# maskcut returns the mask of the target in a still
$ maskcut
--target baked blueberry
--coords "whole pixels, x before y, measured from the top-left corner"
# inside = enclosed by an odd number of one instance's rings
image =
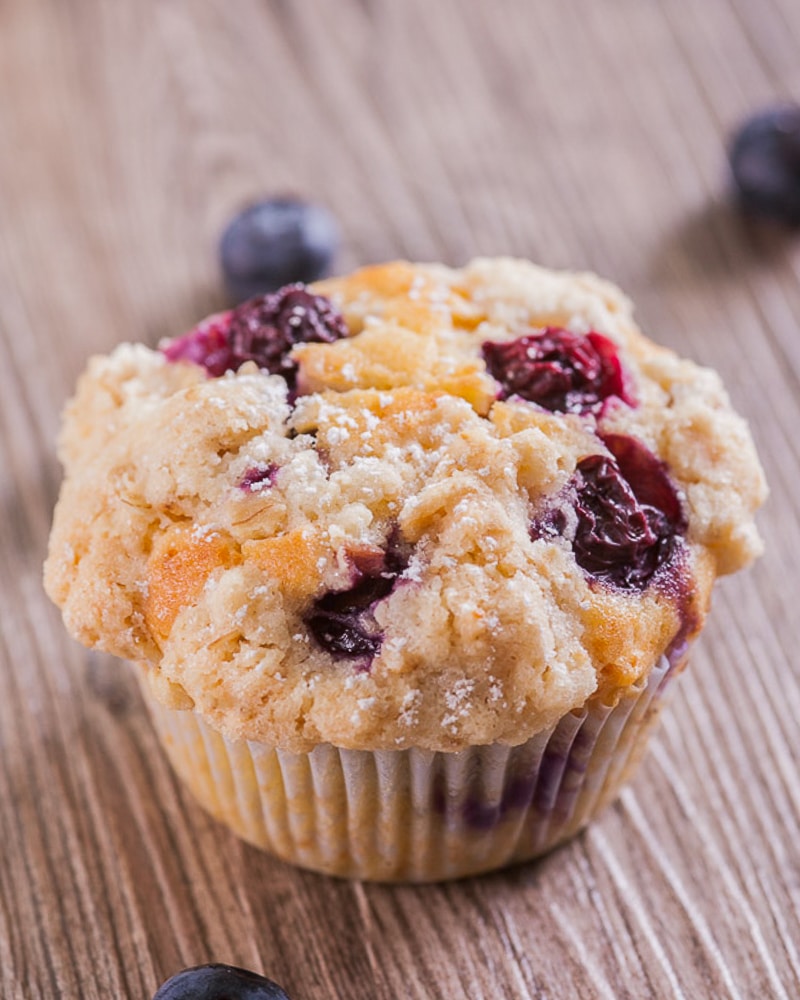
[[[733,176],[741,205],[749,213],[775,219],[793,225],[800,225],[800,105],[788,104],[764,110],[747,119],[735,133],[730,144],[729,157]]]
[[[315,601],[306,622],[316,641],[335,657],[358,658],[372,658],[378,654],[383,640],[383,635],[373,617],[374,607],[393,590],[398,575],[404,571],[406,561],[393,545],[379,558],[356,558],[353,564],[354,584],[346,591],[330,592]]]
[[[343,318],[328,298],[312,294],[303,284],[290,284],[268,295],[259,296],[244,302],[231,311],[209,319],[187,334],[167,344],[163,350],[169,361],[189,361],[204,366],[211,377],[219,377],[227,371],[236,371],[247,361],[253,361],[262,369],[285,378],[290,387],[294,389],[297,367],[289,355],[295,344],[308,342],[331,343],[349,334]]]
[[[624,589],[643,589],[675,552],[676,540],[685,530],[686,524],[680,501],[663,465],[640,441],[625,435],[608,435],[602,440],[614,457],[596,454],[585,457],[578,462],[569,492],[570,499],[567,505],[547,514],[534,528],[534,534],[571,534],[572,547],[578,564],[589,576]]]
[[[251,971],[222,964],[208,964],[182,970],[163,983],[154,995],[153,1000],[290,1000],[285,991],[273,981]]]
[[[294,282],[313,282],[328,273],[339,242],[338,228],[332,214],[320,205],[291,197],[276,197],[250,205],[235,217],[225,229],[220,242],[220,260],[228,292],[233,301],[238,302]]]
[[[603,335],[593,332],[583,335],[558,327],[548,327],[543,330],[523,336],[508,342],[484,342],[482,352],[489,373],[501,386],[499,398],[504,399],[515,396],[537,404],[553,412],[585,413],[598,410],[605,399],[614,395],[626,400],[622,370],[615,345]]]
[[[269,295],[260,296],[243,303],[233,310],[228,336],[231,351],[239,365],[250,359],[270,373],[283,375],[292,386],[297,367],[288,354],[297,343],[330,343],[348,335],[348,330],[340,313],[327,298],[313,294],[301,284],[288,285]]]

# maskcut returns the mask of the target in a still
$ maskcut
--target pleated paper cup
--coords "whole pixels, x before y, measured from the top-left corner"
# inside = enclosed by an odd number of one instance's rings
[[[306,753],[292,753],[257,742],[226,739],[194,712],[165,708],[154,698],[146,682],[141,685],[158,735],[174,768],[203,807],[247,841],[295,865],[333,875],[367,880],[420,882],[459,878],[535,858],[574,835],[613,798],[638,762],[665,698],[665,687],[674,670],[664,658],[646,678],[610,704],[596,698],[520,746],[493,744],[450,753],[415,749],[366,751],[341,749],[325,743]]]

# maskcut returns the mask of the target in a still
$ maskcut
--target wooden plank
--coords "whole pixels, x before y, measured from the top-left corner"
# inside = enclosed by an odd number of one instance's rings
[[[594,2],[315,0],[302,2],[6,0],[0,10],[0,302],[0,742],[0,993],[4,998],[150,996],[159,981],[182,966],[214,960],[265,970],[298,998],[663,997],[796,997],[800,992],[800,825],[798,640],[800,417],[800,241],[744,225],[729,205],[723,144],[734,123],[759,104],[799,93],[800,8],[794,0],[612,1]],[[160,752],[129,669],[71,644],[38,582],[59,473],[53,450],[60,410],[88,356],[127,338],[153,343],[222,304],[214,250],[218,233],[234,209],[255,195],[288,190],[319,198],[337,213],[346,234],[339,267],[400,256],[459,263],[476,254],[517,253],[553,266],[590,267],[617,281],[638,300],[640,321],[653,336],[721,370],[737,404],[751,419],[773,490],[761,523],[769,552],[754,571],[721,584],[708,630],[635,782],[585,835],[536,864],[456,884],[413,888],[349,884],[294,870],[241,843],[203,814],[178,785]]]

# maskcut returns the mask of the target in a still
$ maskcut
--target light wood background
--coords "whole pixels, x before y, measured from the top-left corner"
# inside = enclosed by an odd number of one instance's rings
[[[215,960],[250,966],[279,980],[296,1000],[332,998],[797,998],[800,994],[799,559],[800,413],[800,237],[744,225],[728,204],[724,140],[736,120],[766,102],[800,95],[800,4],[793,0],[193,0],[0,0],[0,995],[4,998],[149,998],[159,982],[183,966]],[[400,256],[459,263],[476,254],[524,254],[551,266],[589,267],[615,280],[635,296],[642,325],[656,338],[722,371],[736,403],[751,419],[773,490],[760,522],[769,552],[754,570],[720,584],[707,631],[637,778],[588,833],[538,864],[457,884],[416,888],[348,884],[293,870],[238,842],[190,801],[167,769],[130,676],[118,663],[73,645],[40,588],[41,563],[59,478],[53,443],[60,409],[88,355],[125,339],[155,341],[184,330],[221,302],[214,247],[229,214],[253,196],[286,190],[318,198],[335,210],[347,235],[338,268]]]

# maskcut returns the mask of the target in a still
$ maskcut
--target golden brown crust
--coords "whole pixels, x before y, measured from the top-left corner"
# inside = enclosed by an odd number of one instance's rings
[[[549,272],[520,261],[479,259],[458,272],[437,265],[385,264],[316,286],[342,309],[351,333],[344,341],[295,347],[301,398],[290,408],[284,381],[249,364],[220,378],[207,378],[199,365],[167,362],[161,353],[124,345],[107,358],[93,359],[65,416],[60,449],[67,474],[55,517],[45,575],[47,589],[79,640],[144,663],[160,701],[178,707],[192,707],[230,737],[248,737],[299,751],[321,742],[363,749],[412,746],[451,750],[498,741],[518,744],[594,696],[609,699],[647,674],[666,651],[697,633],[705,617],[715,576],[744,566],[760,552],[752,515],[765,495],[764,481],[745,423],[733,413],[717,376],[650,343],[634,326],[628,301],[612,286],[592,276]],[[582,458],[608,454],[594,414],[554,414],[517,398],[497,402],[498,385],[486,370],[480,346],[554,323],[581,333],[596,329],[617,346],[635,405],[616,402],[602,412],[603,432],[634,437],[660,458],[678,490],[688,523],[671,578],[629,589],[600,584],[579,566],[567,538],[531,530],[532,523],[566,490]],[[362,566],[377,567],[392,545],[403,551],[392,590],[372,608],[378,653],[368,662],[333,655],[321,646],[309,621],[320,600],[355,586]],[[252,469],[264,470],[265,484],[242,488]]]

